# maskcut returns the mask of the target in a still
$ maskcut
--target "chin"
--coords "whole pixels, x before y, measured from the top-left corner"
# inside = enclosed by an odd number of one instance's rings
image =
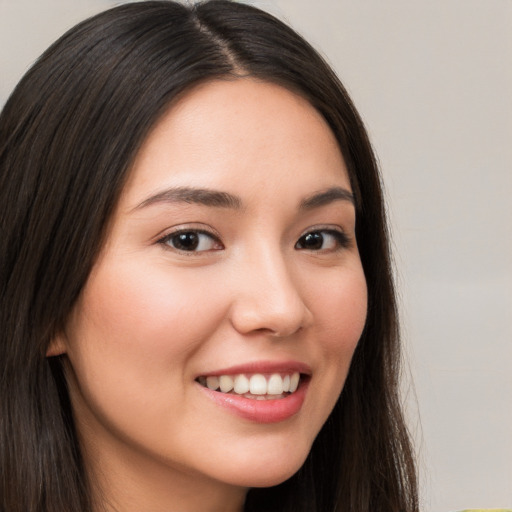
[[[252,478],[250,482],[245,487],[258,488],[264,488],[276,486],[284,482],[290,478],[299,470],[302,464],[297,467],[294,467],[293,470],[279,472],[274,472],[270,475],[261,475],[260,478]]]
[[[294,451],[291,453],[286,453],[276,450],[273,457],[258,458],[258,460],[246,461],[233,469],[232,475],[226,475],[226,479],[233,485],[244,487],[271,487],[282,483],[294,475],[303,465],[309,453],[309,450]]]

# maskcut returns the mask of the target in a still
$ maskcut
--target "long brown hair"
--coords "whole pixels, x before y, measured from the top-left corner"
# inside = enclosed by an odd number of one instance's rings
[[[367,322],[342,393],[333,412],[316,439],[308,459],[295,476],[275,487],[249,491],[245,511],[317,512],[418,511],[416,478],[411,446],[403,420],[398,391],[400,360],[396,307],[390,264],[388,237],[378,169],[363,124],[341,83],[314,49],[286,25],[256,8],[223,0],[216,0],[188,7],[169,1],[148,1],[120,6],[91,18],[73,28],[44,53],[15,89],[0,117],[0,509],[11,512],[89,512],[91,508],[88,480],[83,465],[60,359],[45,356],[50,339],[62,328],[88,277],[137,150],[170,102],[196,83],[221,77],[247,75],[280,84],[304,96],[325,118],[336,137],[348,168],[357,203],[357,239],[369,293]]]

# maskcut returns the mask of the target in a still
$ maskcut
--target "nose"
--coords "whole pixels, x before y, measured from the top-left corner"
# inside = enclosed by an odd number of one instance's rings
[[[277,337],[287,337],[310,325],[313,315],[306,305],[297,274],[293,275],[284,258],[279,251],[272,252],[259,253],[245,262],[238,275],[234,297],[231,309],[231,323],[236,330],[243,334],[262,333]]]

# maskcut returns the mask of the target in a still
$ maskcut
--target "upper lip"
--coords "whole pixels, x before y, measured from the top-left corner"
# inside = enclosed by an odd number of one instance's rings
[[[308,375],[312,373],[310,366],[305,363],[289,360],[287,361],[257,361],[228,367],[205,372],[198,375],[203,377],[225,375],[250,374],[254,374],[259,373],[263,374],[280,373],[292,373],[297,372]]]

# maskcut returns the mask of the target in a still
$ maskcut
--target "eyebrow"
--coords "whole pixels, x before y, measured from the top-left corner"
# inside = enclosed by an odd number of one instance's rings
[[[316,193],[302,200],[299,206],[299,210],[303,211],[321,207],[337,201],[347,201],[355,206],[355,199],[353,193],[346,189],[341,187],[332,187],[322,192]]]
[[[242,200],[237,196],[226,192],[200,188],[184,187],[175,187],[160,192],[149,197],[136,206],[132,211],[138,210],[153,205],[163,203],[177,203],[182,202],[192,204],[198,204],[210,207],[234,209],[235,210],[241,210],[243,206]],[[355,205],[354,195],[348,190],[341,187],[332,187],[324,191],[312,195],[302,200],[299,205],[299,211],[305,211],[315,209],[337,201],[347,201]]]
[[[168,189],[151,196],[143,201],[132,210],[136,210],[160,203],[171,203],[182,202],[192,204],[201,204],[209,207],[226,208],[238,210],[242,209],[242,202],[240,198],[227,192],[217,191],[208,189],[185,187],[178,187]]]

